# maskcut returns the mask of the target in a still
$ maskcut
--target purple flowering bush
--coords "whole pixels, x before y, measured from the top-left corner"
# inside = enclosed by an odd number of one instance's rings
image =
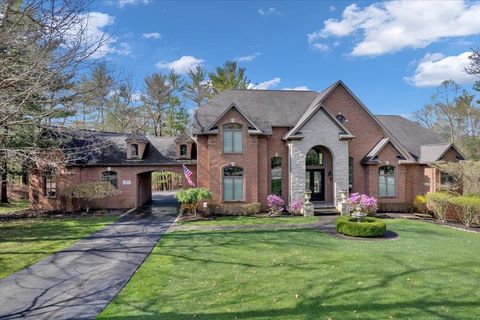
[[[375,197],[371,197],[367,195],[358,193],[354,193],[349,196],[348,201],[352,211],[358,210],[364,213],[370,214],[376,212],[378,208],[378,202],[376,198]]]
[[[298,198],[293,200],[292,200],[289,205],[288,210],[291,214],[297,215],[301,214],[302,209],[303,207],[303,203],[302,199]]]
[[[269,208],[269,212],[272,214],[277,214],[281,213],[284,209],[285,201],[279,196],[272,194],[267,196],[267,205]]]

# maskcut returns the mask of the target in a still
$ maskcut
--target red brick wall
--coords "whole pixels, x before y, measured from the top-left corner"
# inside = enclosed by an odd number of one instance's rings
[[[213,194],[213,198],[211,202],[217,204],[223,203],[223,191],[222,186],[223,168],[229,166],[233,163],[237,166],[244,168],[244,203],[260,202],[265,209],[267,195],[271,193],[271,158],[277,156],[282,158],[282,196],[288,203],[288,157],[288,148],[282,138],[290,128],[274,128],[271,136],[264,136],[250,135],[247,131],[249,124],[238,111],[232,109],[218,124],[219,131],[218,135],[198,136],[197,141],[198,167],[199,185],[207,188],[211,190]],[[238,123],[243,125],[243,130],[244,150],[242,154],[224,154],[222,142],[222,128],[224,124],[231,123],[231,119]]]
[[[116,196],[94,201],[91,205],[92,208],[133,208],[149,201],[151,196],[151,172],[156,171],[170,171],[179,173],[183,175],[183,170],[181,165],[156,166],[148,166],[137,165],[133,166],[126,166],[70,167],[59,171],[57,175],[57,190],[60,190],[64,186],[93,181],[101,181],[101,173],[109,169],[118,173],[118,188],[122,193]],[[50,198],[45,197],[43,187],[43,176],[40,171],[31,172],[29,190],[30,204],[31,208],[37,210],[52,211],[65,210],[67,211],[76,210],[86,205],[80,201],[69,201],[58,196]],[[186,165],[193,174],[193,181],[197,182],[197,172],[196,165]],[[182,186],[188,187],[187,181],[183,177]],[[130,181],[130,184],[124,184],[124,182]]]

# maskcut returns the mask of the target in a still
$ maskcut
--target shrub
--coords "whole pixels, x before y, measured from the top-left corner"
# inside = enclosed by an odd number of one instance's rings
[[[257,202],[252,202],[254,203],[238,204],[226,204],[221,207],[216,208],[216,214],[232,215],[236,216],[237,215],[254,215],[260,213],[261,208],[261,204]]]
[[[349,236],[356,237],[383,237],[386,231],[386,225],[384,221],[376,218],[367,217],[361,222],[359,222],[354,218],[346,216],[341,216],[336,219],[336,232]]]
[[[292,214],[296,215],[300,215],[302,211],[303,207],[303,201],[301,198],[297,198],[290,202],[290,204],[288,208],[288,211]]]
[[[359,210],[364,213],[370,214],[376,212],[378,208],[378,202],[376,198],[368,196],[368,195],[358,193],[354,193],[349,196],[348,202],[352,210],[352,211]]]
[[[414,200],[413,202],[413,206],[414,210],[420,213],[427,213],[427,200],[425,195],[417,195]]]
[[[188,209],[188,212],[193,212],[195,216],[197,211],[197,206],[199,202],[207,199],[211,199],[211,193],[208,189],[204,188],[190,188],[188,189],[183,189],[176,192],[175,197],[181,204],[182,213],[185,213]]]
[[[461,196],[457,197],[453,197],[448,200],[452,205],[456,207],[456,211],[459,218],[462,223],[468,228],[474,223],[479,222],[480,216],[480,196]]]
[[[86,203],[86,208],[87,214],[89,211],[91,201],[97,199],[102,199],[111,196],[120,195],[121,191],[114,187],[111,183],[103,181],[97,181],[95,182],[89,182],[81,183],[65,188],[59,192],[60,196],[68,198],[77,199],[83,199]]]
[[[452,195],[448,193],[442,192],[429,192],[426,196],[427,204],[428,208],[432,210],[437,218],[443,222],[445,222],[447,217],[447,212],[449,201],[452,197]]]
[[[271,214],[277,214],[283,211],[284,209],[285,201],[279,196],[272,194],[267,196],[267,205],[269,208],[270,215]]]

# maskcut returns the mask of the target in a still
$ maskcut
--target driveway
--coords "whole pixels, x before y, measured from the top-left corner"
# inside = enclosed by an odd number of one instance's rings
[[[0,319],[94,319],[118,293],[149,254],[157,242],[173,222],[178,213],[177,204],[171,195],[155,194],[151,205],[143,207],[133,214],[126,217],[66,249],[50,256],[43,260],[0,281]]]

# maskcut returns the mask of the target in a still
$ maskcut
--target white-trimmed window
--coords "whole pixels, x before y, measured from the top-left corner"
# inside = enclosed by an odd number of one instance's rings
[[[229,201],[243,201],[243,170],[241,167],[231,166],[223,169],[223,200],[228,202]]]
[[[188,148],[186,144],[181,144],[180,147],[180,156],[182,157],[186,157],[188,154]]]
[[[282,158],[280,157],[272,157],[271,160],[271,194],[274,194],[280,196],[282,195]]]
[[[388,165],[387,166],[383,166],[379,168],[379,196],[382,197],[395,197],[396,193],[396,180],[395,167]]]
[[[223,153],[243,153],[243,129],[242,125],[233,123],[223,125]]]

